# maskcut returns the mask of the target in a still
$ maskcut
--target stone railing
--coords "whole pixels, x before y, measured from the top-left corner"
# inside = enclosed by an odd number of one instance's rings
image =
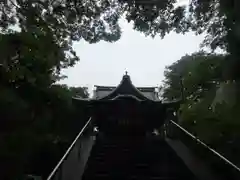
[[[80,180],[84,171],[85,166],[92,147],[94,142],[93,130],[92,123],[92,118],[89,118],[89,119],[85,125],[79,133],[73,142],[67,150],[61,159],[51,173],[47,179],[48,180]]]
[[[191,151],[202,159],[218,174],[221,179],[238,180],[240,179],[240,168],[235,165],[222,155],[207,145],[198,138],[179,125],[179,124],[171,120],[167,123],[166,133],[167,137],[171,138],[172,139],[178,139],[186,145]]]

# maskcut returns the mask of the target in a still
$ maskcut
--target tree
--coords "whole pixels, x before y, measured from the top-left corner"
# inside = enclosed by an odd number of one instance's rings
[[[214,50],[219,47],[225,50],[229,55],[227,57],[229,66],[226,79],[235,79],[239,76],[238,72],[235,68],[239,61],[239,53],[238,48],[240,44],[240,39],[238,31],[239,23],[239,14],[238,10],[240,5],[237,0],[191,0],[189,4],[185,5],[179,5],[177,0],[151,0],[147,1],[137,0],[100,0],[102,1],[86,0],[82,1],[78,0],[22,0],[6,0],[0,3],[0,7],[3,12],[0,14],[1,20],[0,28],[1,26],[3,34],[14,32],[11,27],[18,25],[22,32],[30,32],[36,38],[40,35],[46,35],[51,36],[58,47],[61,48],[65,57],[65,62],[72,62],[69,64],[74,64],[78,59],[71,46],[72,41],[83,39],[91,43],[95,43],[102,40],[113,42],[119,39],[121,34],[121,30],[118,21],[121,16],[130,21],[132,21],[135,29],[153,37],[156,35],[163,37],[171,31],[182,33],[192,30],[199,34],[206,33],[206,37],[202,45],[208,45]]]
[[[20,178],[26,173],[35,173],[41,175],[46,176],[60,158],[75,136],[80,130],[86,118],[83,113],[76,117],[77,107],[72,104],[72,96],[76,94],[85,97],[89,97],[86,88],[76,87],[74,92],[66,86],[55,85],[56,81],[61,77],[60,70],[73,65],[79,59],[71,48],[71,44],[70,39],[62,31],[69,31],[66,29],[61,30],[60,26],[50,27],[57,22],[48,23],[52,20],[45,21],[46,16],[39,17],[44,11],[41,1],[4,1],[0,3],[1,10],[0,15],[2,19],[1,23],[0,44],[0,109],[1,115],[0,128],[1,140],[0,138],[1,150],[0,155],[2,160],[1,162],[4,169],[0,179],[16,179]],[[10,24],[19,26],[21,31],[17,31],[15,26],[11,31]],[[59,19],[55,18],[56,22]]]
[[[189,7],[189,12],[188,19],[191,24],[190,29],[195,31],[199,34],[204,33],[208,33],[204,41],[204,45],[209,45],[214,50],[219,47],[225,50],[228,54],[226,58],[228,62],[227,64],[227,71],[225,79],[233,79],[238,80],[240,76],[237,68],[240,62],[239,59],[240,56],[238,48],[240,44],[240,37],[238,31],[239,31],[240,15],[238,10],[240,6],[239,1],[235,0],[192,0]]]
[[[181,98],[181,89],[180,80],[182,82],[184,97],[185,98],[181,107],[180,121],[186,127],[194,132],[199,132],[194,130],[195,127],[200,127],[195,125],[196,123],[203,122],[203,119],[213,119],[214,115],[212,111],[212,103],[215,97],[215,93],[220,83],[223,79],[222,73],[222,69],[224,64],[224,56],[222,55],[208,54],[203,52],[200,52],[184,56],[179,60],[166,68],[165,73],[164,72],[165,77],[163,93],[163,98],[169,101],[176,100]]]
[[[1,84],[0,89],[0,114],[1,112],[0,131],[1,137],[0,141],[1,147],[0,153],[1,161],[1,167],[4,167],[3,172],[0,176],[1,179],[15,179],[20,178],[27,173],[39,175],[45,178],[56,164],[83,126],[86,120],[87,116],[82,112],[81,107],[76,107],[72,101],[73,92],[65,85],[52,85],[49,87],[40,89],[40,87],[30,89],[27,93],[31,93],[37,95],[37,97],[31,96],[29,97],[25,96],[15,88],[7,85]],[[86,88],[76,87],[73,89],[78,89],[78,95],[85,97],[87,97]]]
[[[72,103],[71,97],[80,93],[82,97],[88,97],[84,88],[69,88],[65,86],[55,85],[56,81],[61,78],[60,69],[75,65],[79,58],[72,48],[72,42],[83,39],[90,43],[95,43],[102,40],[110,42],[117,41],[121,35],[121,31],[118,21],[121,16],[134,23],[134,29],[153,37],[157,35],[163,37],[172,30],[181,34],[193,29],[199,34],[208,33],[203,44],[210,45],[212,49],[219,47],[224,49],[229,54],[226,58],[231,67],[239,61],[238,47],[240,43],[238,33],[239,16],[238,12],[239,6],[237,0],[192,0],[189,6],[178,6],[175,0],[151,0],[147,1],[137,0],[47,0],[5,0],[0,2],[0,100],[2,118],[1,119],[1,137],[0,142],[3,147],[0,154],[11,161],[6,161],[6,172],[12,180],[24,173],[26,167],[34,167],[34,163],[30,161],[37,151],[45,148],[57,156],[63,152],[57,146],[66,147],[80,127],[79,123],[74,116],[77,109]],[[183,79],[184,91],[188,104],[200,106],[194,108],[200,110],[207,106],[199,105],[199,102],[209,102],[211,98],[207,98],[207,92],[215,88],[221,76],[222,63],[218,64],[218,56],[196,55],[186,57],[181,62],[170,67],[166,73],[168,89],[164,92],[166,98],[173,99],[179,96],[178,86],[179,76],[171,72],[180,73]],[[236,80],[239,72],[233,72],[230,77]],[[19,142],[26,142],[22,147]],[[56,146],[53,142],[58,142]]]
[[[35,31],[37,23],[45,31],[51,31],[59,40],[59,42],[63,42],[65,38],[69,38],[73,40],[79,40],[81,37],[90,42],[96,42],[100,40],[115,41],[120,37],[120,28],[118,24],[118,18],[124,15],[127,20],[134,22],[134,29],[144,32],[145,34],[154,36],[159,33],[162,36],[172,30],[183,33],[189,30],[193,30],[199,33],[208,32],[205,43],[210,44],[213,49],[217,47],[227,48],[229,40],[227,36],[231,37],[231,32],[237,30],[238,14],[238,7],[239,3],[235,0],[192,0],[188,5],[178,5],[178,0],[167,0],[159,1],[151,0],[147,1],[137,0],[112,0],[114,1],[104,0],[99,1],[87,0],[82,1],[76,0],[57,0],[45,1],[37,0],[32,1],[26,0],[6,0],[1,3],[2,12],[1,17],[2,21],[1,25],[4,30],[8,29],[10,25],[18,23],[21,29],[25,31]]]
[[[179,82],[181,76],[183,84],[185,97],[185,101],[181,104],[179,116],[179,123],[206,143],[223,154],[233,162],[240,165],[240,156],[236,153],[240,148],[239,144],[240,140],[240,135],[239,131],[240,127],[239,114],[239,102],[230,105],[224,101],[218,102],[214,102],[216,95],[216,90],[224,80],[222,70],[225,64],[225,60],[224,55],[208,54],[202,52],[198,53],[195,53],[191,55],[186,55],[176,62],[166,68],[165,75],[165,86],[163,96],[166,100],[174,100],[180,98],[180,86]]]
[[[69,90],[71,93],[73,98],[75,95],[75,97],[88,98],[89,96],[88,88],[84,87],[70,87]]]
[[[212,88],[216,89],[218,85],[223,79],[223,75],[222,71],[224,63],[224,55],[219,55],[209,54],[202,52],[196,53],[195,54],[183,56],[180,60],[167,67],[164,73],[165,77],[164,83],[166,88],[164,90],[163,97],[168,100],[175,100],[181,98],[181,86],[180,81],[182,81],[184,90],[183,92],[186,99],[192,101],[197,101],[206,95]]]

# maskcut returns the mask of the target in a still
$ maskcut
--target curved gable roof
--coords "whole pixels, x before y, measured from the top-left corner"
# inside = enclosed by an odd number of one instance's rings
[[[120,95],[121,96],[125,95],[130,96],[128,95],[135,96],[137,99],[142,100],[152,100],[143,95],[132,83],[129,75],[124,75],[120,84],[119,84],[110,94],[98,99],[105,100],[113,99]]]

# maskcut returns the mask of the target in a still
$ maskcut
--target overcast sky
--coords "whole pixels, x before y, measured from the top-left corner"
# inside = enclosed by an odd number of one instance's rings
[[[94,85],[118,85],[125,71],[128,71],[128,73],[131,77],[133,84],[137,86],[159,86],[164,78],[163,74],[165,66],[167,66],[178,60],[186,54],[190,54],[199,50],[199,46],[203,39],[203,36],[195,36],[194,33],[188,33],[183,35],[171,33],[163,39],[156,37],[153,39],[133,30],[132,25],[127,23],[128,22],[121,21],[122,32],[122,36],[120,40],[114,43],[101,42],[94,44],[89,44],[83,40],[74,44],[74,48],[81,60],[73,67],[63,71],[63,73],[69,77],[60,82],[72,86],[87,86],[91,90]]]

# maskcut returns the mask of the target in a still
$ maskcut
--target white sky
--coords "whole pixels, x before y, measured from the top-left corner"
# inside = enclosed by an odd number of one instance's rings
[[[159,86],[164,78],[163,74],[165,66],[169,65],[178,60],[186,54],[190,54],[199,50],[199,46],[203,39],[203,36],[195,36],[194,33],[188,33],[184,35],[171,33],[163,39],[159,37],[151,38],[144,35],[132,29],[132,25],[127,23],[128,22],[121,21],[122,32],[122,36],[120,40],[114,43],[109,43],[102,41],[95,44],[89,44],[83,40],[74,44],[74,48],[81,60],[73,67],[63,71],[63,74],[69,77],[59,82],[72,86],[85,86],[90,88],[90,91],[94,85],[118,85],[126,69],[131,77],[132,81],[135,86]]]

